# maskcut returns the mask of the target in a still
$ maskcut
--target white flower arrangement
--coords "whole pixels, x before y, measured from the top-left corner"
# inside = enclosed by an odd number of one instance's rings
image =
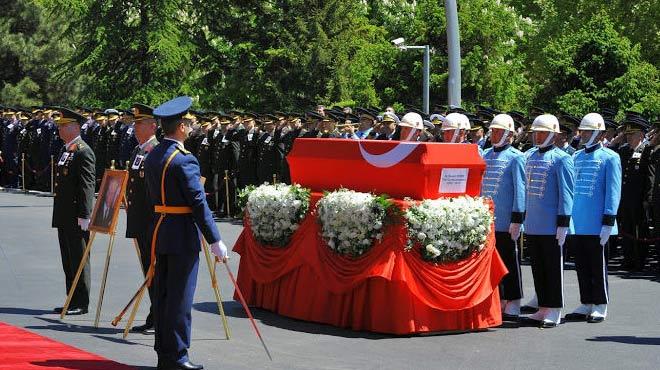
[[[433,200],[425,200],[408,208],[404,215],[407,222],[408,238],[407,250],[411,250],[417,244],[420,248],[420,252],[424,260],[438,263],[455,261],[465,258],[475,251],[481,251],[486,241],[493,218],[489,207],[484,198],[478,197],[461,196],[456,198],[445,198]]]
[[[321,226],[321,233],[329,248],[339,254],[354,258],[361,256],[371,248],[375,240],[382,240],[384,225],[388,222],[387,218],[388,210],[393,204],[386,195],[376,196],[372,194],[343,189],[328,193],[317,203],[317,210],[318,220]]]
[[[287,245],[291,236],[299,226],[299,222],[303,220],[309,208],[310,197],[311,191],[298,185],[277,184],[273,185],[265,184],[251,190],[247,196],[246,209],[253,235],[260,243],[269,245],[282,247]]]

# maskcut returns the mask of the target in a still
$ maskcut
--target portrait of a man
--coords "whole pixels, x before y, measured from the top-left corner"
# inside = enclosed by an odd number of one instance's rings
[[[102,232],[110,232],[113,225],[114,220],[117,216],[121,201],[121,196],[125,187],[126,175],[125,171],[115,171],[107,170],[104,176],[95,206],[91,225],[90,229]]]

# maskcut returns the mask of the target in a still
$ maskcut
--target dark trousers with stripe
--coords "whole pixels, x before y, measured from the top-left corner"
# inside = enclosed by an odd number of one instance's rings
[[[517,300],[523,298],[520,262],[518,251],[516,245],[508,232],[496,232],[496,248],[498,252],[509,272],[508,274],[504,276],[499,285],[500,298],[504,300]]]
[[[136,239],[140,252],[141,263],[143,271],[145,277],[150,266],[151,258],[151,236],[152,234],[145,230],[139,233]],[[150,302],[150,308],[149,313],[146,320],[146,324],[153,325],[153,307],[154,287],[154,283],[149,287],[148,291]]]
[[[191,344],[191,329],[192,321],[191,312],[197,277],[199,262],[199,252],[172,255],[162,254],[157,255],[154,293],[155,343],[154,347],[160,360],[169,360],[181,363],[188,360],[188,349]]]
[[[587,235],[574,235],[575,245],[575,263],[579,286],[581,304],[608,304],[608,297],[607,266],[605,260],[604,247],[600,245],[600,237]]]
[[[58,228],[58,236],[61,254],[63,270],[65,274],[66,289],[67,295],[71,288],[89,238],[89,231],[82,231],[77,225],[75,228]],[[69,308],[88,308],[89,302],[89,296],[91,281],[91,270],[88,258],[71,300]]]
[[[539,307],[555,308],[559,308],[563,307],[563,251],[559,246],[557,241],[555,235],[527,235],[528,247],[534,281],[535,291],[537,295]]]

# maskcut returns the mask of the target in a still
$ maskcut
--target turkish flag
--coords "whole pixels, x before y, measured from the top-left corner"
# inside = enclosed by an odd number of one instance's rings
[[[332,191],[342,187],[353,190],[378,194],[384,193],[394,198],[402,199],[408,197],[419,200],[464,195],[479,196],[485,163],[478,152],[477,146],[473,144],[435,143],[368,140],[334,139],[305,139],[297,138],[287,158],[290,168],[292,182],[316,191]]]

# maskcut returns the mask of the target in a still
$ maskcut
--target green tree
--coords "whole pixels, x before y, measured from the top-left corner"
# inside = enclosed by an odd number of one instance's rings
[[[62,28],[60,23],[51,17],[39,6],[28,0],[0,0],[0,35],[0,66],[0,102],[10,105],[28,106],[46,103],[51,104],[70,101],[70,97],[75,97],[76,91],[76,80],[59,80],[52,74],[56,66],[67,58],[71,49],[69,44],[51,36]]]
[[[66,19],[67,27],[62,34],[53,36],[68,39],[74,46],[73,55],[59,71],[65,79],[82,79],[86,81],[81,93],[82,101],[88,104],[113,106],[129,104],[133,102],[159,103],[178,93],[194,94],[193,83],[195,76],[196,50],[188,30],[194,25],[187,8],[188,1],[182,0],[40,0],[48,10],[58,15],[60,20]]]

